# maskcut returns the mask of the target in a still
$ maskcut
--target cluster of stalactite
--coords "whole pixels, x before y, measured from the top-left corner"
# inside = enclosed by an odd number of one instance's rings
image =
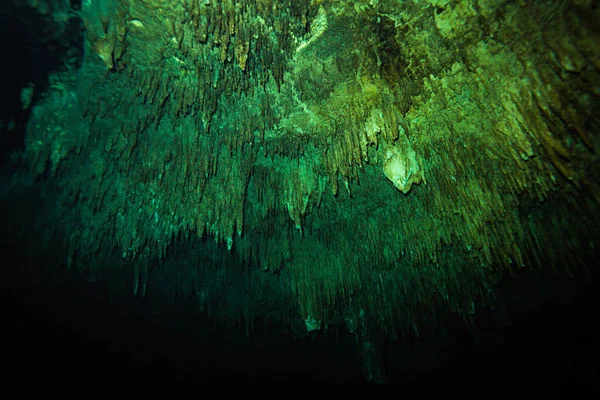
[[[582,262],[598,236],[598,160],[600,36],[593,22],[599,16],[588,1],[538,2],[470,1],[374,2],[189,0],[169,3],[147,0],[98,0],[81,12],[87,28],[86,57],[77,82],[60,81],[33,113],[27,140],[27,156],[37,177],[49,170],[58,183],[53,217],[56,228],[68,232],[69,262],[100,275],[102,260],[119,248],[119,256],[135,265],[134,292],[145,293],[154,264],[164,269],[191,268],[169,260],[169,247],[183,239],[211,237],[250,268],[280,273],[297,304],[292,308],[309,326],[345,323],[354,332],[362,319],[392,332],[396,327],[415,331],[453,312],[468,318],[480,307],[493,307],[494,285],[505,270],[516,274],[521,267],[565,268]],[[202,292],[186,278],[168,278],[192,294]]]

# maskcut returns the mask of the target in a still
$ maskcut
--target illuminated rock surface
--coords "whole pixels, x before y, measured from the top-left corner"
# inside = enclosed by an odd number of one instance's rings
[[[229,0],[85,0],[78,15],[85,29],[84,54],[79,68],[52,73],[46,93],[33,99],[20,166],[9,193],[25,193],[31,182],[44,186],[45,198],[31,232],[64,251],[64,262],[93,281],[106,279],[112,291],[159,297],[170,303],[191,296],[219,325],[238,325],[249,331],[257,318],[285,324],[299,337],[342,327],[353,334],[367,380],[384,382],[382,346],[386,339],[420,337],[424,331],[444,335],[446,322],[460,317],[474,336],[485,321],[507,321],[514,312],[535,305],[536,293],[516,294],[505,286],[532,270],[574,278],[590,275],[600,232],[598,157],[600,118],[600,8],[591,1],[429,0],[425,1]]]

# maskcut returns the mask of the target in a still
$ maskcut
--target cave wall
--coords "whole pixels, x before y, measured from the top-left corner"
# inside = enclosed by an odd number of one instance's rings
[[[215,297],[230,305],[218,316],[234,322],[267,313],[300,331],[325,330],[332,324],[344,324],[362,338],[420,331],[455,313],[470,321],[481,310],[498,310],[497,287],[507,275],[517,276],[524,270],[541,270],[568,275],[585,274],[599,236],[598,142],[600,81],[599,8],[594,1],[534,2],[493,0],[361,1],[289,0],[233,1],[94,0],[83,3],[80,15],[85,26],[84,59],[77,73],[61,72],[30,114],[24,157],[32,181],[51,181],[36,229],[46,238],[63,237],[67,262],[95,280],[112,274],[111,269],[126,270],[132,281],[120,286],[142,296],[151,288],[167,292],[167,299],[194,294],[202,305],[216,311]]]

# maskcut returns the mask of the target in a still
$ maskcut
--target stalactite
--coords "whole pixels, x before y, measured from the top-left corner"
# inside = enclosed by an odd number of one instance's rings
[[[494,2],[478,11],[456,1],[434,13],[415,4],[397,10],[376,2],[280,1],[188,1],[161,9],[160,15],[145,2],[128,1],[106,13],[87,9],[88,52],[77,84],[55,89],[32,112],[25,153],[34,178],[41,179],[46,169],[60,188],[57,211],[69,208],[63,229],[68,232],[68,265],[81,266],[118,247],[123,263],[134,263],[133,291],[142,294],[154,286],[145,265],[158,261],[171,298],[193,292],[210,313],[224,312],[236,323],[249,318],[249,310],[222,311],[210,298],[227,290],[223,282],[230,266],[211,269],[206,265],[243,263],[248,270],[249,291],[258,299],[257,286],[287,300],[283,319],[324,328],[342,322],[356,331],[361,311],[383,330],[419,334],[454,311],[472,323],[472,309],[495,304],[493,287],[504,272],[517,276],[521,268],[548,268],[558,271],[579,262],[577,253],[591,252],[598,225],[597,147],[600,122],[594,115],[598,101],[598,32],[584,24],[559,24],[558,16],[546,16],[555,28],[543,30],[536,16],[515,3]],[[194,264],[173,251],[184,236],[197,254],[211,253]],[[572,196],[589,207],[590,221],[582,222],[570,213]],[[580,9],[558,9],[570,21],[581,21]],[[526,45],[520,41],[542,31],[541,41]],[[196,283],[205,279],[211,282],[210,293]],[[482,38],[483,28],[494,31]],[[101,273],[90,267],[90,277]]]

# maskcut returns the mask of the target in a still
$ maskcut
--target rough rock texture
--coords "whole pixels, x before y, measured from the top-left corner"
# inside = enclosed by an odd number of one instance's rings
[[[522,269],[552,269],[562,273],[582,274],[599,238],[598,144],[600,97],[600,9],[594,1],[430,0],[426,1],[226,0],[86,0],[80,14],[86,27],[85,58],[76,79],[66,74],[31,111],[25,156],[34,178],[52,181],[43,232],[65,236],[69,264],[83,269],[92,280],[120,267],[134,272],[130,290],[143,295],[153,284],[172,295],[194,293],[205,307],[213,307],[216,296],[226,301],[224,320],[236,321],[266,314],[304,330],[306,321],[325,330],[333,324],[346,324],[357,336],[370,380],[379,380],[377,344],[386,335],[416,333],[455,313],[470,321],[482,310],[502,310],[496,286],[504,274],[518,275]]]

